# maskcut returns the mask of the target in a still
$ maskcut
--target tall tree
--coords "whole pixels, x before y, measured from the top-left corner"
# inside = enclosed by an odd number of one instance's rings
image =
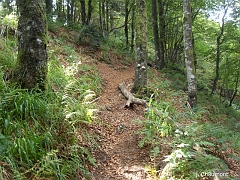
[[[89,0],[88,2],[88,6],[87,19],[87,23],[89,26],[90,22],[92,15],[93,8],[92,4],[92,0]]]
[[[216,51],[216,60],[215,73],[215,77],[213,83],[212,90],[211,94],[213,95],[215,93],[217,86],[218,81],[220,76],[219,74],[220,60],[221,50],[220,52],[221,47],[221,43],[222,44],[224,40],[223,36],[225,23],[225,17],[227,13],[228,7],[229,6],[224,6],[224,13],[222,19],[222,26],[220,28],[220,32],[217,37],[217,41],[216,46],[217,46]]]
[[[125,0],[125,14],[124,29],[126,41],[126,47],[128,50],[129,40],[129,34],[128,36],[129,31],[128,26],[129,14],[130,12],[129,7],[128,7],[130,2],[128,1],[130,0]]]
[[[135,51],[134,50],[134,46],[135,32],[135,28],[134,24],[135,18],[135,9],[136,9],[134,5],[133,7],[132,14],[131,29],[131,52]]]
[[[152,18],[153,30],[154,40],[155,56],[155,64],[156,64],[158,69],[160,69],[160,44],[159,33],[158,24],[157,7],[156,0],[152,0],[152,16],[153,20]]]
[[[197,103],[197,90],[196,75],[194,63],[194,55],[192,35],[192,28],[191,15],[191,11],[190,0],[183,0],[183,28],[184,40],[185,60],[186,68],[187,72],[188,90],[188,103],[189,103],[191,107],[195,107]]]
[[[85,0],[80,0],[81,6],[81,19],[82,25],[86,25],[86,13]]]
[[[67,0],[67,19],[68,21],[72,21],[72,13],[71,8],[72,4],[70,0]]]
[[[164,68],[165,64],[165,47],[164,49],[165,45],[165,26],[164,11],[164,7],[163,0],[158,0],[159,10],[159,22],[160,32],[159,37],[160,35],[159,44],[159,58],[157,62],[156,60],[156,64],[159,69],[160,69]]]
[[[147,38],[147,20],[146,5],[145,0],[136,0],[136,21],[135,19],[136,26],[135,24],[136,32],[136,59],[135,74],[134,85],[132,90],[135,92],[139,90],[143,87],[147,85]]]
[[[47,74],[47,61],[48,57],[46,47],[47,39],[46,12],[44,2],[44,0],[17,0],[17,4],[19,12],[18,33],[18,65],[14,75],[16,81],[19,82],[22,88],[32,89],[37,86],[44,91],[45,88],[45,81]]]

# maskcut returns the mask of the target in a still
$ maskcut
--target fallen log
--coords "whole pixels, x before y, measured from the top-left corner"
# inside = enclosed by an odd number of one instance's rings
[[[128,99],[126,103],[125,107],[129,107],[133,104],[138,104],[146,106],[147,105],[147,101],[143,100],[144,99],[135,98],[131,92],[127,90],[127,89],[124,83],[120,83],[119,86],[119,88],[124,96],[124,97]]]

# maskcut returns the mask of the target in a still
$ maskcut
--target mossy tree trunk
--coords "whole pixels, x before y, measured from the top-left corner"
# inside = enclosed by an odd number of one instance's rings
[[[18,82],[21,86],[21,88],[32,89],[38,87],[43,90],[45,89],[45,81],[47,74],[47,61],[48,57],[46,47],[47,35],[46,16],[46,12],[44,2],[44,0],[17,0],[18,9],[19,11],[18,34],[18,64],[14,76],[14,80]]]
[[[136,34],[136,59],[135,74],[134,85],[132,91],[135,92],[136,92],[142,88],[147,85],[147,21],[146,4],[145,0],[136,0],[136,17],[135,21],[136,25],[135,24]]]
[[[194,53],[192,35],[192,28],[191,15],[191,11],[190,0],[183,0],[183,27],[184,41],[185,57],[185,61],[187,73],[188,89],[188,103],[189,103],[191,107],[195,107],[197,103],[197,91],[196,74],[194,62]]]

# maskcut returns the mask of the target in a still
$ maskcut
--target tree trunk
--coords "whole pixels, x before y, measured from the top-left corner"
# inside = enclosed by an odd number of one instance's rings
[[[109,32],[109,0],[106,0],[106,17],[105,15],[106,19],[106,31]]]
[[[110,32],[115,28],[114,25],[114,12],[112,10],[110,13],[110,30],[111,28]]]
[[[63,11],[62,0],[57,0],[57,6],[58,18],[62,18],[63,16]]]
[[[99,1],[99,17],[100,29],[103,30],[103,24],[102,20],[103,22],[102,17],[103,19],[102,14],[102,10],[101,5],[102,7],[102,3],[103,2]]]
[[[160,44],[159,35],[158,24],[157,11],[156,0],[152,0],[152,9],[153,25],[153,30],[154,38],[155,54],[155,63],[158,69],[160,69]]]
[[[87,20],[87,25],[89,25],[91,20],[93,7],[92,6],[92,0],[89,0],[88,3],[88,7]]]
[[[128,49],[129,41],[128,30],[128,26],[129,12],[130,12],[128,7],[129,3],[129,0],[126,0],[125,3],[125,14],[124,27],[125,37],[126,41],[125,39],[126,44],[126,48]]]
[[[67,0],[67,20],[70,21],[71,21],[71,13],[72,15],[71,9],[71,5],[70,0]]]
[[[135,25],[136,31],[136,57],[135,74],[134,85],[132,90],[134,91],[132,92],[137,92],[137,91],[142,89],[143,87],[147,85],[147,20],[146,5],[145,0],[136,0],[136,21],[135,19],[136,27]]]
[[[105,1],[107,0],[102,0],[102,7],[101,5],[102,11],[102,22],[103,32],[106,31],[106,16],[105,5]]]
[[[134,24],[135,20],[135,7],[134,5],[132,11],[132,15],[131,30],[131,52],[132,54],[134,50],[134,46],[135,32],[135,28]]]
[[[86,25],[86,11],[85,4],[85,0],[80,0],[81,8],[81,17],[82,25]]]
[[[214,78],[212,90],[211,94],[212,96],[215,92],[217,87],[217,84],[219,79],[220,57],[221,54],[220,47],[223,42],[224,39],[222,39],[224,31],[225,17],[228,9],[227,6],[224,10],[224,14],[222,18],[222,26],[220,28],[220,32],[217,38],[217,42],[216,46],[217,44],[216,55],[216,61],[215,74],[215,78]]]
[[[195,107],[197,103],[197,91],[196,74],[194,64],[194,52],[192,42],[192,28],[191,15],[191,11],[190,0],[183,0],[183,28],[184,40],[185,60],[186,68],[187,72],[188,88],[188,102],[191,107]]]
[[[159,48],[160,54],[159,52],[160,57],[159,55],[159,60],[156,62],[157,68],[161,69],[164,68],[165,64],[165,50],[164,46],[165,48],[164,42],[165,44],[165,24],[164,13],[164,9],[163,0],[158,0],[159,8],[159,14],[160,32],[159,36],[160,34],[159,45],[160,47]]]
[[[18,34],[18,65],[14,75],[15,80],[21,85],[21,88],[32,89],[38,86],[41,90],[45,90],[45,81],[47,74],[47,58],[48,58],[46,49],[47,39],[46,12],[44,4],[44,0],[37,0],[39,1],[31,0],[17,0],[17,3],[19,11]]]
[[[75,7],[75,0],[71,0],[71,21],[73,21],[74,23],[75,18],[74,17],[75,11],[74,13]]]

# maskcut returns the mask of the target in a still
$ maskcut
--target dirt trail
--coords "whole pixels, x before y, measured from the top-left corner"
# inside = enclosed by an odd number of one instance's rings
[[[92,179],[101,180],[126,180],[130,179],[135,180],[151,180],[152,178],[148,177],[144,167],[150,162],[148,151],[147,149],[138,148],[139,137],[134,133],[141,127],[132,121],[138,119],[144,119],[144,107],[135,105],[133,108],[129,109],[124,108],[126,100],[119,91],[118,87],[118,83],[125,82],[127,86],[132,85],[134,76],[134,70],[133,66],[126,66],[122,64],[117,60],[112,60],[112,64],[108,64],[97,62],[97,70],[104,83],[104,89],[102,94],[98,101],[99,108],[98,117],[98,124],[93,125],[95,129],[101,140],[101,150],[96,151],[94,155],[97,161],[98,167],[92,171],[93,175]]]

